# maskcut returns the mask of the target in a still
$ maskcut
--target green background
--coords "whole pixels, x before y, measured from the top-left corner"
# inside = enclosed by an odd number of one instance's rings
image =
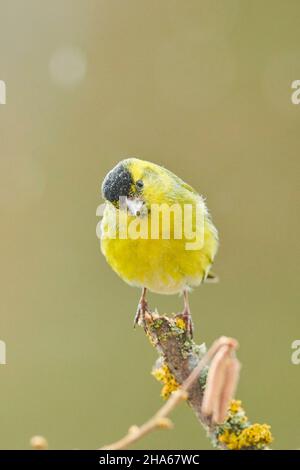
[[[124,284],[110,269],[101,253],[95,233],[101,181],[109,169],[125,156],[136,156],[164,165],[203,193],[220,233],[221,244],[214,268],[222,282],[198,288],[190,297],[198,342],[210,343],[220,335],[231,335],[240,341],[239,357],[243,365],[238,393],[252,422],[271,423],[277,449],[300,447],[299,408],[300,367],[291,363],[291,342],[300,337],[297,275],[299,271],[299,209],[298,200],[300,107],[291,103],[291,82],[300,78],[300,5],[298,1],[136,0],[0,0],[0,79],[7,81],[7,105],[0,105],[0,215],[1,233],[0,256],[0,338],[7,343],[7,365],[0,366],[0,448],[28,448],[31,435],[46,435],[51,448],[95,448],[121,437],[131,424],[142,424],[161,404],[160,387],[149,374],[156,355],[140,329],[134,331],[131,326],[140,291]],[[155,432],[135,446],[141,448],[211,448],[204,432],[189,409],[184,404],[174,412],[175,430]],[[163,312],[180,311],[182,298],[150,295],[150,304]]]

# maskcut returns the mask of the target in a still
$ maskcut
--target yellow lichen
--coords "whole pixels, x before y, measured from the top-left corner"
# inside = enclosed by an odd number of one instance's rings
[[[218,438],[221,443],[225,444],[227,448],[231,450],[235,450],[239,449],[238,437],[235,433],[231,432],[227,429],[226,430]]]
[[[176,326],[180,329],[184,330],[186,329],[186,325],[184,320],[181,318],[176,318],[175,323],[176,321]]]
[[[156,347],[156,342],[154,340],[153,336],[148,332],[146,332],[146,334],[149,340],[150,344],[154,347]]]
[[[256,423],[246,428],[245,428],[239,436],[240,448],[249,447],[253,447],[260,448],[265,446],[271,443],[273,439],[270,429],[270,426],[266,424],[258,424]]]
[[[236,434],[227,429],[219,437],[219,441],[224,444],[225,444],[228,449],[233,450],[238,450],[248,448],[253,448],[260,449],[265,447],[271,443],[273,439],[270,429],[270,426],[266,424],[258,424],[256,423],[244,429],[238,434]]]
[[[237,412],[241,411],[241,406],[242,404],[240,400],[231,400],[229,410],[232,414],[236,414]]]
[[[162,364],[162,366],[153,370],[152,374],[156,379],[164,384],[164,385],[161,391],[161,396],[165,399],[167,399],[171,394],[173,392],[178,389],[179,385],[176,380],[174,376],[170,371],[167,365],[166,364]]]

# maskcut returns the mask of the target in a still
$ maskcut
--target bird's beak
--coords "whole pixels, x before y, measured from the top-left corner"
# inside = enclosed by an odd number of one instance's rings
[[[126,200],[126,204],[129,214],[133,216],[139,216],[144,215],[145,211],[144,201],[142,199],[134,197],[135,198],[128,198],[127,196]]]

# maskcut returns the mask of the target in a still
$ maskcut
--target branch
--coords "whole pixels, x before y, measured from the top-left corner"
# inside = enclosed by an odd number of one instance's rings
[[[170,317],[147,313],[143,326],[151,344],[158,350],[159,357],[152,372],[154,376],[164,384],[161,395],[168,400],[149,420],[139,427],[135,425],[130,427],[127,434],[119,440],[109,445],[104,446],[99,450],[118,450],[125,449],[156,429],[170,429],[174,426],[168,415],[183,401],[187,401],[200,423],[204,428],[214,447],[219,449],[236,450],[250,449],[255,450],[267,449],[272,439],[270,426],[250,423],[239,401],[233,399],[238,379],[240,366],[235,354],[238,346],[237,341],[231,338],[222,337],[215,341],[207,352],[205,344],[196,345],[188,334],[184,317],[180,315]],[[48,445],[46,440],[41,436],[36,436],[31,439],[31,445],[33,449],[47,449]]]
[[[154,430],[159,428],[166,429],[171,429],[174,425],[168,417],[169,415],[180,402],[188,399],[188,392],[198,378],[202,370],[209,362],[214,350],[212,347],[210,350],[192,371],[180,388],[173,392],[168,400],[155,414],[155,415],[141,426],[131,426],[128,431],[127,435],[126,435],[118,441],[107,446],[102,447],[101,450],[120,450],[126,448]]]
[[[117,450],[126,448],[154,430],[159,428],[170,429],[173,425],[168,416],[183,399],[187,401],[201,424],[205,429],[214,447],[221,449],[266,449],[272,438],[269,425],[251,424],[245,414],[240,401],[232,400],[238,380],[239,363],[234,355],[238,345],[234,339],[223,337],[214,342],[210,349],[206,351],[205,344],[197,345],[190,338],[186,329],[185,321],[182,315],[170,317],[147,313],[144,328],[151,343],[157,350],[159,357],[152,373],[159,380],[163,382],[162,396],[169,399],[159,410],[156,414],[141,426],[131,426],[127,434],[119,441],[101,448],[108,450]]]
[[[33,450],[47,450],[48,448],[48,443],[46,439],[42,436],[40,436],[36,435],[38,436],[33,436],[30,441],[30,444]]]

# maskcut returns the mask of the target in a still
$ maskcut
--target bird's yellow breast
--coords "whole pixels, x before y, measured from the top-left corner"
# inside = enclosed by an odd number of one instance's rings
[[[115,238],[108,235],[108,230],[114,223],[114,209],[111,204],[107,204],[102,222],[102,228],[101,249],[107,261],[117,274],[128,283],[135,286],[146,287],[153,292],[169,294],[180,292],[185,288],[199,285],[208,273],[217,249],[217,233],[209,217],[205,214],[203,240],[201,249],[193,250],[187,250],[186,245],[188,241],[184,236],[180,239],[174,239],[174,231],[171,231],[170,239],[161,239],[161,231],[158,239],[149,238],[145,239],[140,238],[134,239],[128,238],[120,240],[119,227],[116,226]],[[149,228],[151,225],[151,212],[148,216]],[[129,218],[128,224],[133,221]]]

